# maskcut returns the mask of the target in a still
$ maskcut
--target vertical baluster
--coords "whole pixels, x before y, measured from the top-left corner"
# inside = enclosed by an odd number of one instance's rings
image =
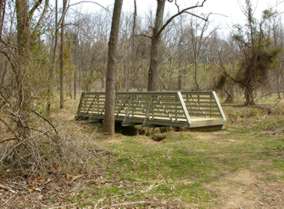
[[[136,94],[132,94],[132,98],[131,96],[132,100],[131,102],[132,104],[132,114],[131,112],[132,115],[132,119],[134,117],[135,109],[135,102],[134,104],[135,100]]]
[[[154,97],[156,96],[152,95],[151,99],[152,97],[151,102],[151,107],[152,119],[154,119],[155,115],[154,116],[155,104],[155,99],[158,99]]]
[[[213,99],[213,95],[214,94],[210,93],[210,117],[212,118],[213,117],[212,114],[212,105]]]
[[[177,123],[178,119],[178,95],[175,95],[175,120]]]
[[[77,112],[77,115],[79,118],[82,111],[81,108],[82,110],[82,106],[85,106],[85,102],[84,97],[85,97],[85,93],[83,92],[81,95],[81,97]]]

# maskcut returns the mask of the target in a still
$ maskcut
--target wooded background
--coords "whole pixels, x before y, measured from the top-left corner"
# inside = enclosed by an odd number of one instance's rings
[[[66,0],[59,1],[39,0],[30,1],[26,0],[0,0],[0,61],[1,65],[0,78],[0,110],[8,119],[3,116],[2,123],[9,127],[14,133],[16,139],[29,137],[29,122],[30,114],[34,112],[48,116],[56,108],[57,100],[62,110],[66,97],[77,99],[81,91],[106,91],[106,124],[110,124],[107,129],[110,134],[114,132],[113,112],[115,97],[115,91],[148,91],[187,90],[195,91],[210,90],[216,90],[225,102],[232,102],[236,99],[243,99],[245,105],[254,105],[256,96],[276,93],[280,99],[284,86],[283,69],[283,26],[280,13],[274,9],[268,8],[264,11],[261,18],[256,18],[251,0],[243,0],[243,14],[246,18],[246,25],[233,25],[227,37],[220,36],[218,29],[211,26],[215,13],[203,14],[202,9],[208,0],[199,1],[188,7],[182,8],[178,1],[170,0],[156,0],[157,6],[155,15],[150,11],[146,17],[138,16],[138,8],[135,0],[133,12],[122,13],[123,0],[116,0],[113,8],[101,5],[94,1],[81,1],[73,4]],[[79,4],[96,4],[100,9],[91,14],[84,14],[75,9]],[[165,15],[165,4],[176,8],[176,13],[172,15]],[[16,124],[16,128],[10,127],[11,120]]]

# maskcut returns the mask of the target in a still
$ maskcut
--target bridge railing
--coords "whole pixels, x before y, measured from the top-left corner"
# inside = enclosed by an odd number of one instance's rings
[[[217,96],[215,92],[181,92],[119,92],[116,94],[115,109],[115,114],[116,118],[127,123],[135,122],[147,124],[148,123],[165,125],[174,124],[187,124],[190,126],[193,118],[220,118],[226,120],[225,116]],[[105,97],[105,93],[99,92],[86,92],[82,94],[77,114],[78,117],[93,117],[103,119],[104,115]]]
[[[190,116],[195,117],[216,118],[221,118],[225,121],[226,121],[226,117],[220,103],[219,99],[217,95],[214,91],[202,92],[185,92],[181,92]]]
[[[160,120],[158,121],[167,120],[173,122],[185,121],[187,120],[177,92],[147,92],[143,93],[117,93],[116,104],[116,117],[125,117],[126,120],[130,120],[140,118],[144,118],[144,122],[151,121]]]

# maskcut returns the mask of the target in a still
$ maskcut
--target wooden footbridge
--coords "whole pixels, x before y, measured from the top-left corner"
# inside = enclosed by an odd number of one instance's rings
[[[116,121],[122,122],[123,125],[130,125],[141,124],[145,126],[157,126],[180,127],[188,128],[211,127],[222,127],[226,121],[226,117],[216,94],[214,91],[210,92],[184,92],[178,91],[176,92],[132,92],[116,93],[115,116]],[[77,119],[86,119],[103,120],[104,116],[105,93],[95,92],[82,93],[82,94],[77,114]]]

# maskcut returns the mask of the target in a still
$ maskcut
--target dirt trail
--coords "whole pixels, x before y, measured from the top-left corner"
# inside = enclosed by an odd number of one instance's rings
[[[284,209],[284,184],[277,183],[266,183],[261,180],[256,174],[248,170],[242,170],[231,174],[207,186],[210,190],[217,194],[218,203],[216,209],[279,209]]]
[[[217,198],[216,209],[284,209],[284,183],[276,180],[274,181],[268,181],[264,180],[264,174],[257,172],[252,169],[242,169],[224,176],[206,186],[206,188],[216,194]],[[208,141],[213,142],[217,144],[232,143],[238,143],[239,140],[230,137],[230,133],[225,131],[219,131],[221,132],[205,133],[192,132],[191,135],[194,139],[202,141]]]

